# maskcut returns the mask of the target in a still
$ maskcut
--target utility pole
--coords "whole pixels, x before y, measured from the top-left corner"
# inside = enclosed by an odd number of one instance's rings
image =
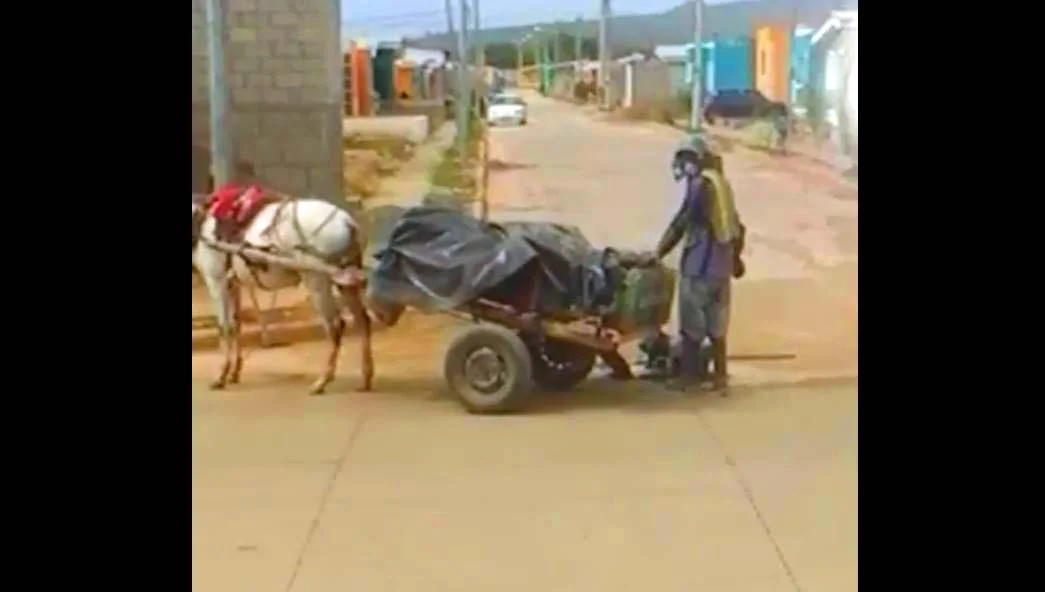
[[[583,21],[581,16],[576,17],[576,25],[574,35],[574,59],[577,69],[579,70],[581,61],[583,57],[582,55],[583,47],[582,43],[583,35]]]
[[[480,28],[480,0],[474,0],[474,26],[473,26],[476,57],[475,61],[476,65],[480,70],[480,74],[482,74],[482,70],[485,64],[484,45],[481,39]]]
[[[549,94],[551,91],[551,87],[554,81],[559,78],[559,64],[563,61],[562,56],[562,52],[561,41],[562,33],[559,29],[555,29],[554,33],[553,44],[551,51],[553,53],[551,61],[552,68],[549,73]]]
[[[694,15],[694,45],[692,69],[691,105],[690,120],[690,130],[695,133],[701,130],[701,118],[703,75],[702,68],[702,54],[703,0],[692,0]]]
[[[209,78],[210,153],[211,157],[211,174],[215,188],[235,180],[235,148],[231,125],[231,99],[227,83],[227,62],[226,58],[227,34],[226,18],[228,0],[207,0],[206,7],[208,18]]]
[[[548,42],[546,38],[542,36],[538,38],[539,42],[543,65],[542,90],[542,94],[546,95],[550,92],[552,68],[551,57],[551,50]]]
[[[599,75],[598,86],[600,97],[600,104],[602,108],[609,109],[608,83],[609,56],[608,37],[608,23],[611,11],[610,0],[601,0],[599,39]]]
[[[797,84],[796,83],[796,73],[794,67],[794,62],[791,56],[793,56],[796,39],[796,32],[798,25],[798,11],[797,0],[792,0],[792,8],[791,12],[790,23],[787,70],[788,74],[787,81],[787,95],[785,100],[789,113],[792,111],[796,97]]]
[[[445,0],[444,3],[448,26],[449,41],[456,47],[455,32],[453,21],[454,14],[451,0]]]
[[[465,38],[467,23],[467,6],[465,0],[461,0],[460,21],[460,32],[457,37],[458,59],[456,64],[458,73],[458,83],[456,103],[456,126],[458,154],[459,161],[463,162],[466,157],[468,126],[468,90],[466,66],[466,51]]]

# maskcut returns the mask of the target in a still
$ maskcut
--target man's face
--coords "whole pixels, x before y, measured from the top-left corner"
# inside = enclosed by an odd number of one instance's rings
[[[679,180],[686,176],[696,176],[699,172],[699,168],[695,162],[695,158],[684,153],[676,156],[672,167],[675,180]]]

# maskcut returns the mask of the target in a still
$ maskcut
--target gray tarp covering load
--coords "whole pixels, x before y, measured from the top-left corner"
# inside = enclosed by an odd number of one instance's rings
[[[540,269],[539,309],[587,307],[603,299],[607,289],[600,264],[604,252],[594,249],[578,229],[547,223],[510,223],[499,225],[484,224],[469,216],[447,208],[420,205],[406,211],[395,225],[385,245],[374,254],[376,262],[370,277],[368,297],[380,301],[400,303],[427,311],[452,309],[501,289],[531,263]]]

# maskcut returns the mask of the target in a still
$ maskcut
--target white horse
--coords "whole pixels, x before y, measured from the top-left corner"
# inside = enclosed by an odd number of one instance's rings
[[[194,196],[192,209],[193,223],[193,264],[200,274],[215,306],[221,343],[225,359],[220,375],[212,384],[212,388],[219,389],[238,382],[243,362],[240,344],[240,285],[272,292],[303,283],[329,337],[331,349],[323,371],[309,392],[320,395],[334,378],[345,324],[341,316],[342,304],[346,306],[362,332],[362,391],[371,390],[373,373],[370,319],[366,311],[360,286],[341,287],[325,274],[248,263],[243,257],[225,253],[207,243],[217,239],[217,220],[204,210],[204,204]],[[308,263],[317,263],[362,270],[362,242],[359,227],[350,214],[330,203],[319,199],[287,199],[261,206],[257,213],[245,226],[242,234],[245,245]]]

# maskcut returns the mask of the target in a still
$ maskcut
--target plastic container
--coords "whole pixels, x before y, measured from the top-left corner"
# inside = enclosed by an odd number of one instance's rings
[[[675,271],[661,265],[642,268],[635,267],[628,270],[616,296],[613,312],[609,316],[608,325],[627,336],[636,335],[660,328],[669,321],[675,293],[677,279]]]

